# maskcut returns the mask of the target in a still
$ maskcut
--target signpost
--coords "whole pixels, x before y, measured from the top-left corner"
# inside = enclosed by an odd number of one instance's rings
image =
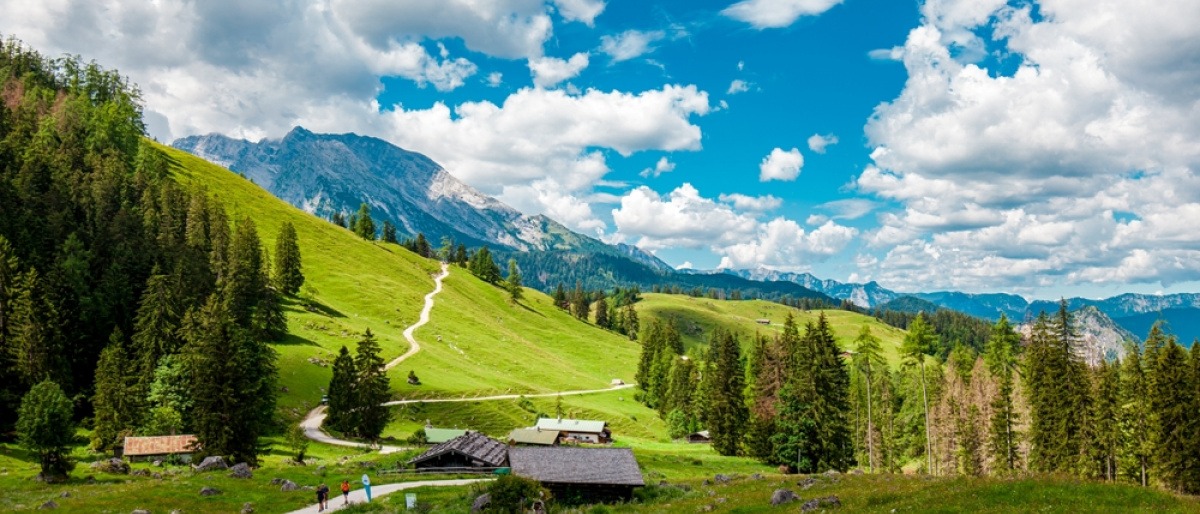
[[[363,485],[367,500],[367,502],[370,502],[372,497],[371,494],[370,481],[368,475],[364,473],[361,478],[361,481]]]

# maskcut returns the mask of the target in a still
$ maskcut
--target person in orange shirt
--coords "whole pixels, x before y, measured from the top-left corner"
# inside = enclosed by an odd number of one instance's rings
[[[348,480],[344,480],[341,484],[341,489],[343,496],[344,501],[343,505],[348,505],[348,497],[350,490],[350,485]]]

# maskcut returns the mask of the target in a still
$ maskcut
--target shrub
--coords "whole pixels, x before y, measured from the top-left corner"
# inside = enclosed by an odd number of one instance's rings
[[[551,497],[549,492],[542,487],[539,482],[513,475],[502,475],[499,479],[492,483],[488,490],[490,497],[490,504],[485,512],[491,512],[509,514],[517,514],[523,512],[526,505],[538,499],[547,500]]]

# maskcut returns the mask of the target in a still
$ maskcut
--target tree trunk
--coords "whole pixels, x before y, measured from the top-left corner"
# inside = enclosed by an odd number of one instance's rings
[[[927,451],[928,471],[931,474],[936,475],[933,465],[933,459],[931,447],[931,438],[929,420],[929,413],[927,393],[924,368],[924,355],[921,355],[919,363],[920,367],[922,391],[924,407],[925,429]]]
[[[869,472],[874,473],[874,460],[873,437],[872,402],[873,398],[871,394],[871,382],[870,363],[868,360],[867,367],[867,432],[868,452]]]

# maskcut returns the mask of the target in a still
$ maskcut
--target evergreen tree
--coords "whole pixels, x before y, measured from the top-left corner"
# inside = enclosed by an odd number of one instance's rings
[[[356,409],[357,435],[370,440],[377,440],[391,418],[391,410],[382,404],[391,398],[389,379],[386,374],[385,363],[379,355],[380,348],[371,331],[367,328],[357,346],[355,362],[355,369],[358,375],[354,389],[358,408]]]
[[[887,363],[883,356],[879,338],[872,334],[869,326],[864,324],[855,340],[855,350],[852,361],[853,365],[852,384],[858,384],[859,391],[855,392],[852,387],[851,400],[857,407],[856,411],[865,416],[865,422],[860,424],[860,447],[866,450],[866,459],[869,471],[874,472],[876,464],[877,447],[881,434],[876,422],[879,409],[881,389],[879,375],[883,374],[886,380]]]
[[[1111,481],[1116,479],[1119,453],[1121,448],[1121,432],[1119,424],[1120,394],[1120,370],[1119,365],[1102,360],[1099,366],[1090,372],[1092,388],[1090,392],[1093,399],[1087,425],[1090,431],[1087,438],[1091,443],[1084,446],[1084,476],[1095,476]]]
[[[1084,424],[1088,410],[1086,372],[1084,365],[1077,353],[1078,335],[1064,300],[1052,322],[1043,312],[1035,323],[1026,356],[1026,378],[1031,420],[1029,435],[1030,447],[1030,467],[1036,471],[1052,472],[1073,470],[1081,453],[1080,431]]]
[[[569,308],[569,304],[563,283],[559,282],[554,291],[552,298],[555,306],[559,307],[561,309],[566,310]]]
[[[295,229],[291,222],[285,221],[282,225],[276,240],[275,250],[274,281],[276,288],[285,295],[293,295],[297,294],[304,282],[304,276],[302,272],[302,262]]]
[[[472,274],[490,284],[494,284],[500,281],[500,272],[492,257],[490,250],[487,246],[484,246],[473,255],[468,265],[468,269]]]
[[[443,262],[449,263],[453,261],[455,248],[453,239],[450,236],[446,235],[441,238],[441,246],[437,253],[437,257]]]
[[[626,305],[622,314],[623,328],[630,340],[636,340],[638,331],[640,325],[638,315],[631,302],[630,304]]]
[[[330,220],[334,225],[344,228],[348,228],[345,215],[342,212],[339,211],[332,213]]]
[[[395,244],[398,242],[397,237],[397,230],[394,224],[389,220],[384,220],[382,226],[382,234],[381,238],[383,242]]]
[[[138,391],[138,375],[125,372],[125,368],[131,360],[125,348],[124,335],[117,328],[111,336],[109,343],[101,353],[95,374],[95,391],[92,401],[94,413],[94,426],[92,446],[95,450],[104,452],[121,443],[123,437],[132,434],[135,429],[141,425],[139,418],[144,408],[140,400],[145,396]]]
[[[362,202],[351,226],[354,233],[358,235],[365,240],[372,241],[376,239],[376,229],[374,221],[371,216],[371,208],[367,203]]]
[[[1170,337],[1165,347],[1157,351],[1157,358],[1154,364],[1155,374],[1150,395],[1152,407],[1155,412],[1155,467],[1161,479],[1168,488],[1179,492],[1192,493],[1200,491],[1200,484],[1188,480],[1200,463],[1191,460],[1196,443],[1196,430],[1200,415],[1194,410],[1193,397],[1195,393],[1191,377],[1192,370],[1187,353],[1177,343],[1174,337]]]
[[[414,252],[423,257],[428,258],[432,257],[432,249],[427,239],[423,233],[418,233],[414,241]]]
[[[252,219],[245,217],[237,224],[233,238],[230,243],[226,273],[223,279],[221,296],[227,303],[228,312],[240,326],[249,327],[258,303],[266,286],[262,272],[263,268],[262,249],[255,225]]]
[[[150,385],[147,399],[152,411],[163,409],[176,413],[179,417],[179,430],[190,426],[191,413],[194,403],[190,386],[190,379],[185,360],[182,355],[166,355],[159,362],[159,366],[153,372],[153,381]],[[163,435],[160,431],[151,435]]]
[[[595,323],[598,327],[611,330],[612,326],[609,316],[609,307],[606,299],[602,294],[595,303]]]
[[[516,303],[523,299],[523,291],[521,275],[515,259],[510,258],[508,264],[508,273],[506,283],[506,288],[510,295],[510,302]]]
[[[172,282],[171,277],[160,273],[156,267],[146,284],[135,319],[133,342],[139,361],[141,379],[144,384],[148,384],[153,378],[153,374],[163,356],[176,353],[183,344],[178,332],[181,319],[177,285]]]
[[[713,449],[722,455],[737,455],[744,434],[745,426],[749,416],[743,395],[745,379],[744,365],[740,352],[740,346],[737,336],[718,328],[713,332],[703,387],[706,393],[705,404],[704,423],[711,436]]]
[[[1149,402],[1150,388],[1146,377],[1139,346],[1131,343],[1127,345],[1126,355],[1120,366],[1119,402],[1118,423],[1120,428],[1122,468],[1143,486],[1148,486],[1149,480],[1150,460],[1154,453],[1150,406]]]
[[[849,409],[848,396],[849,376],[840,356],[840,352],[825,315],[821,312],[816,325],[809,324],[799,346],[794,362],[795,368],[780,392],[779,413],[777,420],[778,432],[772,437],[777,460],[781,462],[795,462],[799,471],[808,473],[831,469],[844,470],[850,465],[853,458],[853,446],[847,417]]]
[[[937,337],[933,333],[931,328],[926,322],[924,313],[920,313],[909,326],[909,331],[902,344],[901,352],[907,363],[916,365],[920,372],[920,381],[922,394],[923,412],[925,421],[924,434],[926,446],[927,472],[936,473],[933,464],[932,441],[929,426],[929,400],[928,389],[925,374],[925,361],[927,356],[936,346]]]
[[[583,288],[582,281],[577,281],[575,289],[572,295],[572,312],[575,317],[580,320],[586,321],[589,316],[591,302],[590,297]]]
[[[342,346],[332,365],[332,376],[327,390],[328,402],[326,423],[333,429],[345,433],[354,433],[358,424],[355,415],[358,401],[355,389],[358,373],[354,359],[346,347]]]
[[[984,359],[992,379],[997,385],[997,391],[990,404],[992,411],[989,427],[988,447],[992,460],[992,468],[1002,474],[1007,474],[1019,469],[1018,457],[1019,437],[1016,431],[1017,415],[1014,402],[1014,379],[1020,342],[1020,337],[1013,329],[1006,316],[1002,314],[1000,319],[994,326],[987,343]]]
[[[69,384],[70,372],[64,357],[59,328],[61,321],[58,308],[48,296],[40,276],[36,269],[31,269],[22,275],[11,304],[8,340],[8,349],[18,375],[24,384],[31,385],[46,380],[51,380],[63,384]]]
[[[75,435],[75,429],[72,404],[56,382],[45,380],[31,388],[22,400],[16,425],[16,431],[21,445],[38,458],[41,469],[41,475],[47,482],[64,480],[74,465],[69,458],[69,450]]]
[[[459,243],[456,248],[451,262],[460,266],[464,266],[468,264],[469,259],[467,250],[465,244]]]

